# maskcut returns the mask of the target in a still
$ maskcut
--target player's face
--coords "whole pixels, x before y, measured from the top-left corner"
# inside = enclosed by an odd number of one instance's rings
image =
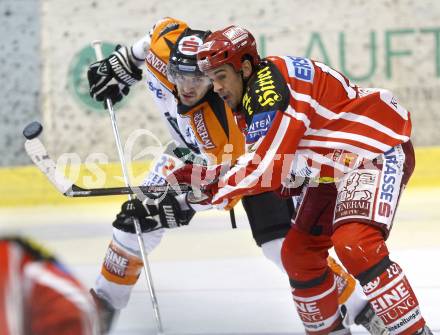
[[[237,108],[241,102],[243,94],[243,83],[242,79],[241,74],[236,72],[232,66],[227,64],[225,64],[212,70],[206,72],[206,74],[211,80],[213,84],[213,88],[216,93],[233,109]]]
[[[206,76],[198,75],[191,75],[177,74],[174,79],[180,101],[184,105],[188,106],[192,106],[199,102],[207,92],[211,85],[210,80]]]

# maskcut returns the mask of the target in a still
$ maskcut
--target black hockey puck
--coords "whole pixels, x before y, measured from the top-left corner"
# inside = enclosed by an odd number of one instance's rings
[[[42,125],[38,122],[34,121],[26,126],[23,131],[23,134],[26,139],[30,140],[39,136],[41,133],[43,129]]]

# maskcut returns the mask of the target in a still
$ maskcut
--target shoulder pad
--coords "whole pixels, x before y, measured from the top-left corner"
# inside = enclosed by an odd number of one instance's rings
[[[150,36],[152,41],[158,40],[159,39],[169,33],[177,30],[180,32],[187,28],[189,26],[184,22],[173,18],[167,17],[166,17],[156,22],[156,23],[152,28],[150,32]]]
[[[287,108],[290,96],[286,81],[276,66],[271,62],[266,60],[261,63],[258,66],[251,77],[248,81],[245,94],[244,94],[242,102],[242,108],[247,118],[251,117],[255,114],[278,110],[283,111]]]
[[[187,24],[182,21],[170,18],[165,18],[155,24],[150,35],[151,36],[150,47],[147,53],[145,60],[149,69],[168,89],[173,90],[174,86],[167,78],[167,66],[171,50],[181,33],[188,27]]]

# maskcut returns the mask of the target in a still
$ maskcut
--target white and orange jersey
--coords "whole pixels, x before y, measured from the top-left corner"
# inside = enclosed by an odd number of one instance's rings
[[[231,166],[245,151],[245,142],[243,134],[238,127],[231,109],[211,88],[202,99],[194,106],[189,107],[179,104],[178,109],[178,120],[183,122],[192,129],[196,138],[201,152],[205,158],[207,165],[224,165]],[[229,209],[233,207],[241,197],[229,198],[224,208]]]
[[[147,37],[134,44],[132,49],[136,58],[144,57],[147,68],[147,85],[152,94],[157,108],[166,121],[171,135],[182,146],[186,146],[195,153],[203,157],[206,162],[211,165],[234,162],[236,158],[244,153],[244,138],[235,121],[232,111],[221,98],[210,89],[207,93],[196,105],[188,107],[178,104],[176,97],[176,88],[167,78],[167,66],[172,48],[175,43],[188,27],[186,23],[176,19],[167,17],[157,22],[153,27]],[[160,176],[153,172],[160,168],[164,161],[161,157],[151,170],[154,176],[147,177],[146,183],[163,183],[165,174]],[[177,168],[179,163],[172,157],[167,158],[173,160],[168,165]]]
[[[156,105],[166,120],[172,137],[181,144],[188,147],[197,153],[204,155],[208,162],[214,164],[220,164],[224,155],[225,145],[233,160],[244,152],[244,142],[243,137],[236,124],[231,109],[211,90],[196,105],[191,107],[177,106],[178,102],[175,96],[175,87],[167,78],[167,66],[172,48],[181,35],[189,27],[185,22],[172,18],[167,17],[157,22],[151,30],[146,41],[139,43],[142,47],[147,49],[145,55],[145,63],[147,67],[147,84],[153,96]],[[179,108],[186,111],[178,112]],[[231,148],[227,144],[232,144]]]
[[[233,164],[245,151],[245,145],[244,136],[236,124],[232,109],[210,88],[203,98],[195,105],[190,107],[178,104],[178,121],[182,120],[187,125],[192,129],[197,140],[200,149],[206,158],[208,165]]]
[[[185,146],[194,151],[198,152],[196,140],[192,132],[180,129],[177,120],[177,101],[174,94],[175,86],[167,79],[167,66],[172,48],[181,34],[189,27],[185,22],[170,17],[166,17],[158,21],[152,28],[146,37],[135,43],[132,48],[135,57],[141,57],[145,60],[145,64],[147,68],[147,87],[150,91],[153,97],[155,103],[167,125],[170,134],[181,146]]]
[[[371,160],[395,146],[408,141],[411,131],[410,113],[401,106],[390,91],[379,89],[363,89],[351,84],[346,77],[324,64],[300,57],[286,56],[284,57],[269,57],[259,65],[249,82],[243,100],[243,115],[247,128],[247,153],[239,159],[239,163],[220,179],[218,192],[213,199],[214,203],[221,203],[224,199],[244,194],[255,194],[279,188],[283,180],[289,173],[297,176],[312,177],[330,181],[359,166],[364,159]]]
[[[95,335],[99,334],[97,313],[91,297],[87,290],[50,255],[34,243],[20,238],[2,238],[0,242],[0,335],[60,335],[64,334]]]

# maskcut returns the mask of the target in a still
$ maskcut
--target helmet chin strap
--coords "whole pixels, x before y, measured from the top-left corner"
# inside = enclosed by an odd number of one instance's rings
[[[242,114],[242,109],[243,111],[242,104],[243,97],[245,93],[245,88],[246,88],[249,77],[247,78],[244,77],[244,74],[242,70],[240,70],[239,73],[241,78],[242,84],[242,94],[240,100],[240,102],[233,112],[236,114]]]

